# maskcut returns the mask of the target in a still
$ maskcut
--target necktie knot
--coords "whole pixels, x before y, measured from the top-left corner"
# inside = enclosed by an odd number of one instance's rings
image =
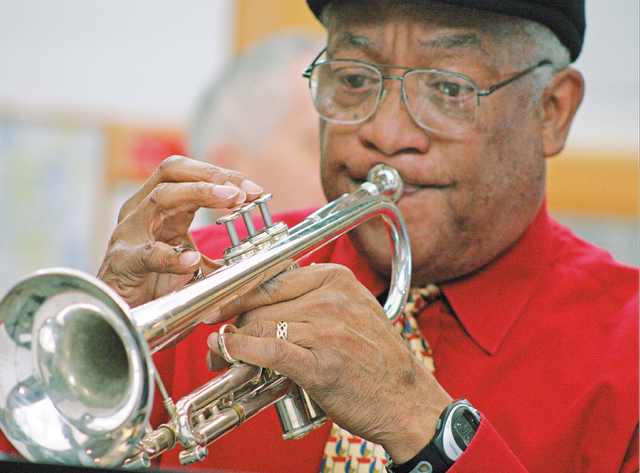
[[[414,287],[410,288],[408,299],[403,311],[403,316],[405,317],[410,316],[416,318],[422,310],[434,302],[442,298],[442,292],[440,288],[434,284],[429,284],[423,287]]]

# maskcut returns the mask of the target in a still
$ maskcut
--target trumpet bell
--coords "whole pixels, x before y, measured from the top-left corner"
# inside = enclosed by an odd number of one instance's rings
[[[38,272],[18,283],[0,308],[0,414],[4,433],[21,454],[34,462],[106,466],[115,464],[137,443],[147,422],[152,402],[152,365],[148,347],[127,314],[128,306],[117,293],[100,281],[79,271],[63,268],[54,268]]]

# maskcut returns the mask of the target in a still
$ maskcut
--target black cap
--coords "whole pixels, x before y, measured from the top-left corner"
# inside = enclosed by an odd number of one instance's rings
[[[542,24],[549,28],[570,51],[572,61],[576,60],[580,53],[584,39],[585,27],[585,0],[436,0],[437,2],[482,10],[494,13],[518,17],[534,21]],[[306,0],[315,17],[319,18],[323,9],[333,0]]]

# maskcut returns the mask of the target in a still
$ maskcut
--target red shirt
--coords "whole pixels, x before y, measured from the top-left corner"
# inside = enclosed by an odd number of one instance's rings
[[[467,398],[483,415],[481,426],[469,447],[449,472],[627,472],[638,471],[638,269],[616,264],[609,254],[575,237],[569,230],[550,220],[544,207],[532,225],[512,249],[473,276],[441,286],[456,315],[432,305],[418,316],[419,327],[433,349],[437,379],[453,398]],[[318,473],[329,426],[323,426],[302,439],[284,442],[274,408],[269,408],[209,446],[210,456],[194,467],[247,472]],[[203,325],[177,346],[155,356],[158,367],[175,400],[199,386],[213,376],[206,368],[206,338],[213,328]],[[313,254],[306,263],[331,261],[349,266],[364,285],[378,295],[384,288],[344,237]],[[223,228],[209,228],[195,232],[196,243],[203,253],[217,259],[228,242]],[[164,454],[162,464],[177,468],[178,448]],[[290,227],[308,215],[308,211],[285,215],[283,219]]]

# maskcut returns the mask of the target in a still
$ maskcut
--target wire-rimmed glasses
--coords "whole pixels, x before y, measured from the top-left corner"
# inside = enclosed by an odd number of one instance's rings
[[[460,134],[470,130],[476,119],[480,97],[484,97],[530,73],[540,67],[553,64],[549,59],[543,60],[508,79],[485,90],[479,89],[472,79],[460,74],[436,69],[419,69],[366,63],[361,61],[340,59],[318,62],[319,58],[326,52],[326,47],[303,73],[303,77],[308,78],[314,105],[321,117],[330,122],[345,124],[355,124],[367,120],[374,112],[381,98],[385,94],[384,80],[400,80],[402,84],[402,96],[408,111],[416,123],[424,129],[445,134]],[[401,76],[383,75],[382,68],[406,70]]]

